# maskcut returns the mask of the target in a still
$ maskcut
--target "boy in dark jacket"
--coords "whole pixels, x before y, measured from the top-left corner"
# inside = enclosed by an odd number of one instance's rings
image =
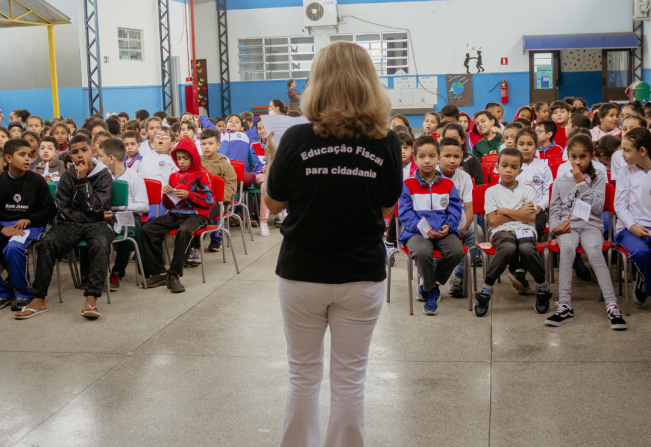
[[[81,315],[88,318],[99,318],[100,314],[96,306],[96,299],[102,295],[108,269],[110,248],[115,236],[113,228],[115,221],[110,212],[110,203],[113,190],[112,177],[105,165],[93,159],[91,141],[84,135],[76,135],[70,142],[70,155],[73,165],[63,173],[57,188],[55,199],[59,214],[58,225],[48,233],[37,247],[37,275],[32,288],[35,297],[27,310],[15,314],[17,319],[29,318],[47,310],[45,300],[57,259],[68,253],[82,241],[86,242],[90,258],[88,285],[84,294],[86,299]]]
[[[143,226],[142,240],[144,249],[146,275],[148,276],[147,287],[152,288],[165,285],[174,293],[184,292],[185,288],[180,282],[189,247],[192,242],[194,232],[206,226],[210,210],[214,202],[211,177],[202,164],[194,141],[187,137],[181,140],[170,154],[180,171],[170,174],[169,183],[163,189],[163,205],[170,211],[166,214],[149,221]],[[175,237],[174,251],[169,270],[165,269],[162,252],[162,246],[165,237],[171,230],[177,230]]]
[[[8,164],[8,170],[0,173],[0,249],[2,253],[1,259],[10,275],[12,286],[0,277],[0,309],[5,307],[13,301],[12,310],[19,310],[29,304],[34,296],[31,289],[28,268],[27,246],[38,240],[45,226],[54,219],[56,212],[55,204],[46,181],[39,175],[29,171],[31,147],[27,141],[22,139],[13,139],[8,141],[4,147],[4,157]]]

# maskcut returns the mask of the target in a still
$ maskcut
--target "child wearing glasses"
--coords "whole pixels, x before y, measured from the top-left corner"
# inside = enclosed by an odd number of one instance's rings
[[[143,157],[139,173],[145,179],[151,179],[160,181],[164,188],[168,183],[170,175],[179,170],[169,153],[175,141],[176,137],[173,131],[170,128],[160,127],[154,136],[152,147],[155,151],[150,154]]]

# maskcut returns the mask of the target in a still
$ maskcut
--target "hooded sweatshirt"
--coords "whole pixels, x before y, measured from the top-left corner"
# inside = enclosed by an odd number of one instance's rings
[[[175,205],[165,193],[163,196],[163,205],[173,213],[186,214],[198,214],[208,218],[210,209],[214,203],[212,191],[212,183],[210,175],[206,169],[202,166],[200,157],[197,150],[196,145],[192,139],[184,137],[172,151],[171,156],[179,170],[171,174],[169,178],[169,186],[175,189],[190,191],[188,197],[179,201]],[[180,150],[184,150],[190,154],[192,161],[190,168],[186,171],[181,171],[175,154]]]
[[[42,227],[53,220],[56,214],[56,207],[48,186],[43,177],[31,171],[27,171],[19,178],[12,177],[7,170],[0,174],[0,222],[11,222],[29,218],[32,227]],[[4,227],[0,224],[0,230]]]
[[[230,202],[237,189],[237,175],[228,158],[224,155],[217,152],[210,160],[206,154],[201,156],[201,161],[204,168],[212,175],[221,177],[225,179],[224,202]]]
[[[48,162],[42,161],[39,165],[34,168],[34,172],[42,176],[49,175],[52,177],[60,177],[66,169],[64,162],[56,158]],[[49,163],[47,174],[45,171],[46,163]]]
[[[532,125],[533,126],[535,119],[535,114],[533,108],[529,106],[523,106],[518,109],[514,117],[513,121],[515,121],[522,110],[524,109],[528,110],[531,114],[532,117],[530,121]]]
[[[113,191],[112,175],[103,163],[93,160],[94,168],[82,179],[77,179],[77,167],[73,164],[62,174],[56,192],[55,200],[59,213],[59,220],[78,223],[91,223],[104,221],[104,211],[108,211],[112,208],[110,204]],[[112,227],[115,222],[114,218],[109,218],[106,222]]]

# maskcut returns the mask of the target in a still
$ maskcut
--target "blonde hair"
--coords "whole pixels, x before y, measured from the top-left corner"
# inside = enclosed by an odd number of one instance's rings
[[[388,131],[386,124],[390,115],[391,105],[390,100],[381,83],[369,56],[364,48],[352,43],[340,41],[330,44],[318,51],[313,62],[310,77],[302,98],[301,111],[312,123],[315,133],[323,138],[334,137],[341,139],[353,139],[362,138],[379,139],[385,137]]]

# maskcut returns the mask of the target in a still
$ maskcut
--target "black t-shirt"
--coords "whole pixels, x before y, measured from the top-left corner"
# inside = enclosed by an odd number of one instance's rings
[[[402,191],[402,175],[401,146],[397,135],[391,130],[384,139],[344,140],[317,137],[310,123],[292,127],[285,132],[270,170],[267,185],[267,193],[274,200],[288,203],[289,212],[281,227],[284,236],[275,273],[284,279],[318,283],[337,284],[361,281],[383,281],[386,277],[385,261],[386,253],[382,240],[385,224],[380,208],[394,207]]]

